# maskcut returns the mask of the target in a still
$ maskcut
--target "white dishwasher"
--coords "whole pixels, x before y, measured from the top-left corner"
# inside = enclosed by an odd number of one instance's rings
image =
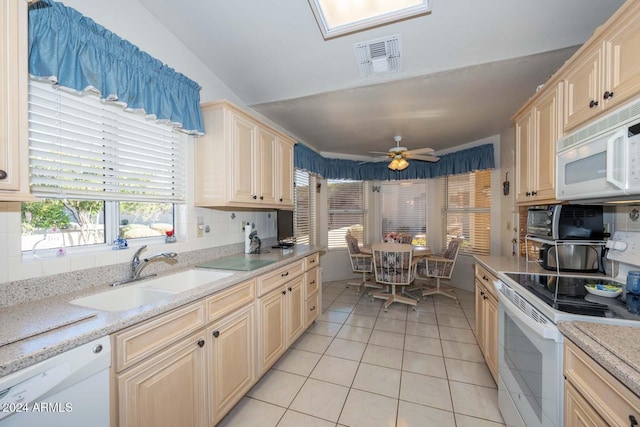
[[[0,378],[0,427],[34,427],[38,426],[59,427],[110,427],[109,384],[109,369],[111,361],[111,351],[109,337],[103,337],[70,350],[21,370]]]

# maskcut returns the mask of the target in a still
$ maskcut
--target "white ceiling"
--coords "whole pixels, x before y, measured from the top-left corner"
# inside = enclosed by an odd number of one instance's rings
[[[443,150],[498,134],[510,125],[511,116],[575,51],[624,1],[620,0],[432,0],[432,14],[324,41],[307,0],[229,0],[225,1],[139,0],[151,12],[247,104],[301,141],[319,151],[354,155],[386,150],[394,144],[393,135],[402,135],[402,145],[412,149],[426,147]],[[364,78],[360,77],[353,50],[353,44],[395,34],[402,36],[403,71]]]

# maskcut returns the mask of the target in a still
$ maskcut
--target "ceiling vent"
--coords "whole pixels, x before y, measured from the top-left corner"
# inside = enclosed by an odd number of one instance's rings
[[[355,44],[354,49],[361,77],[366,77],[375,74],[394,72],[400,71],[402,67],[401,58],[401,43],[400,34]]]

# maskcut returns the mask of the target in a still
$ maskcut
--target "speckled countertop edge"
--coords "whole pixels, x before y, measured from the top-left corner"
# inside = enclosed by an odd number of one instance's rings
[[[217,281],[212,285],[206,285],[173,295],[165,299],[126,311],[114,312],[95,310],[96,315],[69,325],[0,347],[0,377],[4,376],[98,338],[103,337],[168,311],[211,295],[237,284],[281,267],[285,263],[296,261],[324,249],[319,246],[297,246],[291,250],[272,252],[260,255],[250,255],[264,259],[275,259],[276,262],[249,272],[234,272],[231,276]],[[47,322],[47,311],[49,307],[67,307],[70,311],[79,308],[67,302],[77,298],[103,292],[113,288],[106,285],[102,287],[97,287],[20,304],[17,308],[33,313],[33,320],[39,322]],[[1,313],[0,318],[0,325],[13,321],[9,314]],[[167,275],[195,267],[194,265],[169,271],[162,275]]]
[[[640,397],[640,366],[633,366],[623,360],[593,338],[594,330],[598,339],[609,340],[630,340],[636,342],[640,341],[640,328],[636,328],[625,326],[611,325],[588,322],[576,321],[562,321],[558,323],[558,327],[565,337],[569,339],[633,392]]]

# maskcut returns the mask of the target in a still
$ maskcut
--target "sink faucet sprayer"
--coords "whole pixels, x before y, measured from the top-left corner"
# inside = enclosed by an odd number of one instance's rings
[[[177,257],[177,253],[173,252],[163,252],[141,259],[139,254],[147,248],[147,245],[142,245],[134,254],[130,264],[130,277],[123,281],[112,284],[112,286],[129,283],[144,279],[150,277],[157,276],[153,274],[141,277],[140,275],[145,266],[154,259],[173,259]]]

